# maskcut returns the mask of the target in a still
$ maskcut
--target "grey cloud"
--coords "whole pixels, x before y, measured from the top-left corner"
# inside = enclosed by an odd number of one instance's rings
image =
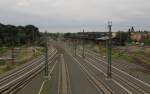
[[[120,24],[125,25],[134,25],[132,24],[149,25],[150,23],[150,22],[147,21],[150,19],[150,9],[149,4],[150,6],[150,0],[1,0],[0,3],[0,15],[1,13],[0,20],[1,22],[19,24],[34,24],[42,28],[64,28],[70,27],[75,28],[79,28],[86,27],[93,28],[104,27],[105,29],[106,21],[111,20],[113,21],[114,25],[118,26],[118,30]]]

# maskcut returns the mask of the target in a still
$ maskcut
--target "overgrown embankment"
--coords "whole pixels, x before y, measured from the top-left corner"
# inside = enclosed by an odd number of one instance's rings
[[[1,60],[0,69],[0,74],[5,73],[20,66],[25,63],[43,54],[44,50],[44,48],[42,47],[34,47],[36,48],[30,47],[22,47],[18,49],[20,50],[16,52],[18,53],[14,53],[16,54],[13,65],[12,62],[12,60]],[[7,53],[10,54],[12,53]],[[10,56],[9,58],[11,58]]]

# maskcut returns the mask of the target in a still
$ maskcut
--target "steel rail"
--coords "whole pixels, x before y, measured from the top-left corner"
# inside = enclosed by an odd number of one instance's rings
[[[114,77],[117,81],[117,78],[126,83],[127,84],[129,85],[127,86],[132,86],[130,87],[135,89],[135,91],[138,91],[142,93],[143,94],[149,93],[150,92],[144,89],[146,88],[144,88],[133,81],[132,81],[128,79],[121,73],[120,72],[120,71],[115,70],[117,71],[114,70],[112,71],[114,76],[116,77]],[[94,62],[93,64],[96,63],[100,66],[104,68],[105,68],[106,71],[106,67],[102,62],[101,64],[95,61],[95,62],[93,61],[95,60],[92,61],[92,60],[89,62]],[[90,58],[91,58],[91,56],[87,57]],[[98,65],[93,65],[96,66]],[[104,70],[103,71],[104,73]],[[118,75],[119,74],[121,75]],[[122,77],[123,76],[125,77]]]
[[[22,69],[15,72],[9,75],[4,77],[5,78],[0,79],[0,83],[1,85],[9,79],[13,78],[14,76],[22,74],[22,72],[23,72],[28,69],[34,66],[38,63],[42,61],[43,61],[44,57],[40,58],[39,60],[32,63],[27,66],[23,67]],[[52,51],[51,55],[53,53]]]
[[[93,82],[95,87],[96,87],[96,90],[97,88],[100,93],[102,92],[104,94],[113,94],[113,92],[109,89],[107,88],[109,87],[107,87],[99,81],[94,77],[92,75],[90,71],[89,73],[89,71],[84,65],[79,62],[79,60],[78,60],[73,56],[69,53],[68,53],[73,59],[80,67],[87,75],[90,79],[89,83],[90,82],[92,81]]]
[[[11,83],[13,86],[13,82],[15,85],[15,81],[16,81],[16,83],[19,81],[22,81],[20,82],[25,81],[20,79],[26,78],[27,75],[31,73],[32,74],[32,70],[34,74],[34,72],[36,73],[36,69],[37,69],[43,65],[45,64],[43,63],[44,61],[38,65],[33,69],[29,71],[20,77],[17,78],[17,81],[15,80],[14,80],[0,87],[0,91],[4,91],[2,89],[8,90],[6,89],[8,89],[7,86],[9,86]],[[55,55],[57,53],[57,50],[56,53],[54,53],[51,57]],[[50,59],[51,59],[51,58],[50,57]],[[44,67],[43,66],[43,68],[44,68]],[[34,71],[34,70],[35,70],[35,71]],[[32,76],[32,75],[31,75],[31,76]]]

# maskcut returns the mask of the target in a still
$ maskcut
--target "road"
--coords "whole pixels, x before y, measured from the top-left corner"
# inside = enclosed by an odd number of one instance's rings
[[[150,87],[149,83],[143,81],[135,77],[120,69],[120,68],[113,65],[112,68],[112,77],[111,79],[107,79],[107,62],[98,55],[97,54],[90,51],[86,51],[85,54],[86,54],[84,59],[82,56],[82,51],[78,49],[75,56],[74,51],[68,44],[61,41],[54,41],[50,43],[52,44],[56,52],[50,51],[49,60],[49,73],[48,77],[44,77],[44,71],[39,72],[32,80],[16,93],[19,94],[150,94]],[[32,66],[26,69],[25,68],[26,72],[20,72],[14,77],[20,77],[21,75],[29,72],[29,69],[31,69],[35,68],[35,66],[33,67],[31,62],[30,66]],[[2,86],[13,80],[8,79],[7,81],[0,81],[4,84]],[[43,63],[35,63],[36,66]],[[56,58],[51,58],[53,56]],[[34,71],[34,73],[36,72],[38,71]],[[43,66],[44,68],[44,65],[40,65]],[[40,61],[41,62],[44,60]]]

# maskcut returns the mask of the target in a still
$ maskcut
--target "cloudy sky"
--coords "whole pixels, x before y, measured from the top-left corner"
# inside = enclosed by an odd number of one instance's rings
[[[139,29],[143,30],[145,29],[150,30],[150,0],[0,0],[0,22],[6,24],[22,25],[31,24],[38,26],[42,31],[47,30],[51,32],[70,32],[68,31],[74,32],[78,32],[82,30],[84,27],[86,30],[93,31],[100,31],[107,30],[107,21],[111,20],[113,23],[113,30],[125,30],[131,26],[135,26],[137,30]]]

